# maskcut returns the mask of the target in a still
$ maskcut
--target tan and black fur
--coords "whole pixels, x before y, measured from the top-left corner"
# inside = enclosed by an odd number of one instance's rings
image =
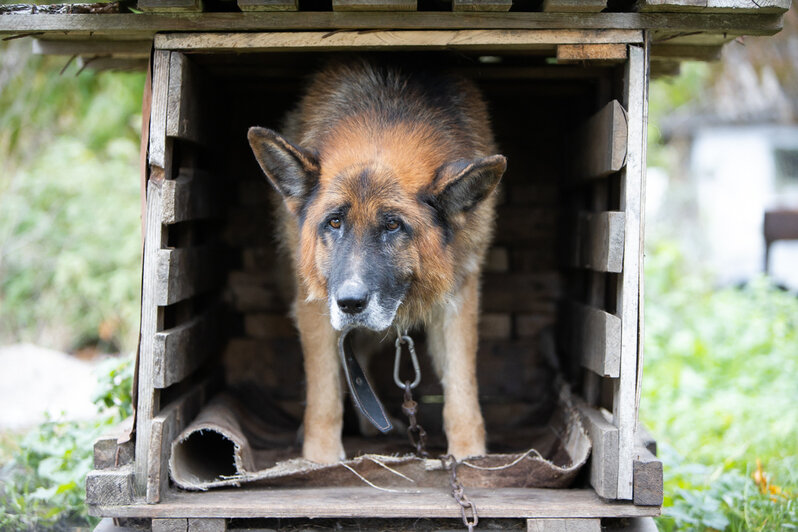
[[[449,452],[459,458],[485,453],[485,432],[477,396],[476,361],[480,269],[492,233],[496,187],[506,167],[505,157],[497,155],[484,102],[475,86],[466,80],[362,60],[349,60],[332,63],[313,78],[297,109],[290,115],[282,135],[260,127],[250,128],[249,141],[262,169],[282,197],[281,236],[292,256],[297,282],[294,312],[302,343],[307,384],[303,455],[316,462],[329,463],[344,458],[341,436],[343,410],[340,371],[336,348],[338,331],[353,325],[373,330],[426,328],[429,349],[445,392],[444,423]]]

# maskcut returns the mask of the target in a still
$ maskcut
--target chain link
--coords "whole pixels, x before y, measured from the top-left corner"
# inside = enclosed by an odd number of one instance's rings
[[[409,423],[407,431],[409,440],[416,450],[416,454],[421,457],[427,458],[429,455],[426,449],[427,434],[423,428],[418,422],[417,418],[418,408],[418,404],[412,397],[412,390],[410,381],[406,381],[404,388],[404,401],[402,405],[402,412],[409,418]]]
[[[457,475],[457,469],[458,461],[451,455],[446,455],[441,457],[442,464],[450,473],[450,486],[452,495],[455,500],[460,506],[462,519],[469,532],[473,532],[474,529],[478,524],[479,519],[476,505],[466,496],[464,488]]]

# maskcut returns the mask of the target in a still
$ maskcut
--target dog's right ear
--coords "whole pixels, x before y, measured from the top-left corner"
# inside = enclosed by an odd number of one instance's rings
[[[260,127],[251,127],[248,132],[248,141],[261,168],[271,183],[283,197],[292,211],[299,207],[316,185],[318,181],[320,170],[320,166],[315,155],[309,151],[296,146],[277,133],[269,129]]]

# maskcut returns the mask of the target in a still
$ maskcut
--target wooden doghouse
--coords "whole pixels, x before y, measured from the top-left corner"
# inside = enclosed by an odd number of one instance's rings
[[[333,0],[330,6],[293,0],[237,0],[241,13],[158,14],[158,11],[203,11],[199,0],[139,0],[139,7],[155,13],[133,14],[17,14],[17,26],[0,16],[0,31],[40,32],[37,47],[43,53],[72,53],[95,61],[114,59],[139,62],[152,43],[150,90],[143,106],[148,119],[144,260],[135,432],[132,439],[102,438],[95,446],[95,470],[87,477],[87,499],[92,515],[123,519],[122,525],[152,527],[153,530],[222,530],[300,524],[300,519],[345,519],[354,527],[411,526],[401,519],[429,519],[420,528],[459,527],[460,510],[448,492],[427,487],[414,494],[386,493],[367,487],[249,487],[196,493],[179,490],[169,483],[168,462],[172,442],[218,389],[255,378],[285,411],[299,416],[302,394],[301,353],[287,307],[276,253],[269,192],[245,140],[249,125],[278,127],[283,114],[296,103],[304,78],[331,53],[401,54],[419,63],[430,62],[474,78],[486,95],[501,152],[508,156],[495,238],[484,273],[479,356],[480,392],[489,435],[510,422],[533,423],[551,411],[550,399],[539,391],[549,389],[556,371],[572,388],[581,419],[592,444],[591,461],[571,488],[468,489],[481,517],[534,530],[599,530],[603,520],[657,516],[662,502],[662,466],[653,441],[637,423],[642,380],[642,280],[647,91],[650,73],[671,71],[680,59],[715,57],[721,44],[744,33],[773,34],[790,2],[673,1],[454,0],[450,5],[415,0]],[[422,390],[422,421],[439,431],[440,390],[430,377]],[[390,374],[378,370],[374,377],[389,406],[398,404],[398,394],[391,395]],[[217,10],[237,9],[231,2],[206,3]],[[90,59],[106,47],[111,58]],[[413,13],[370,14],[375,10]]]

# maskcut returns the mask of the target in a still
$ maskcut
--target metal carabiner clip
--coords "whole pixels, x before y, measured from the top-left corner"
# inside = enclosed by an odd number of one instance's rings
[[[408,384],[410,389],[417,387],[421,380],[421,375],[420,368],[413,340],[406,334],[397,336],[395,343],[395,355],[393,376],[395,384],[402,390],[406,390],[406,384],[400,379],[399,372],[402,353],[402,344],[407,343],[415,375],[413,382]]]

